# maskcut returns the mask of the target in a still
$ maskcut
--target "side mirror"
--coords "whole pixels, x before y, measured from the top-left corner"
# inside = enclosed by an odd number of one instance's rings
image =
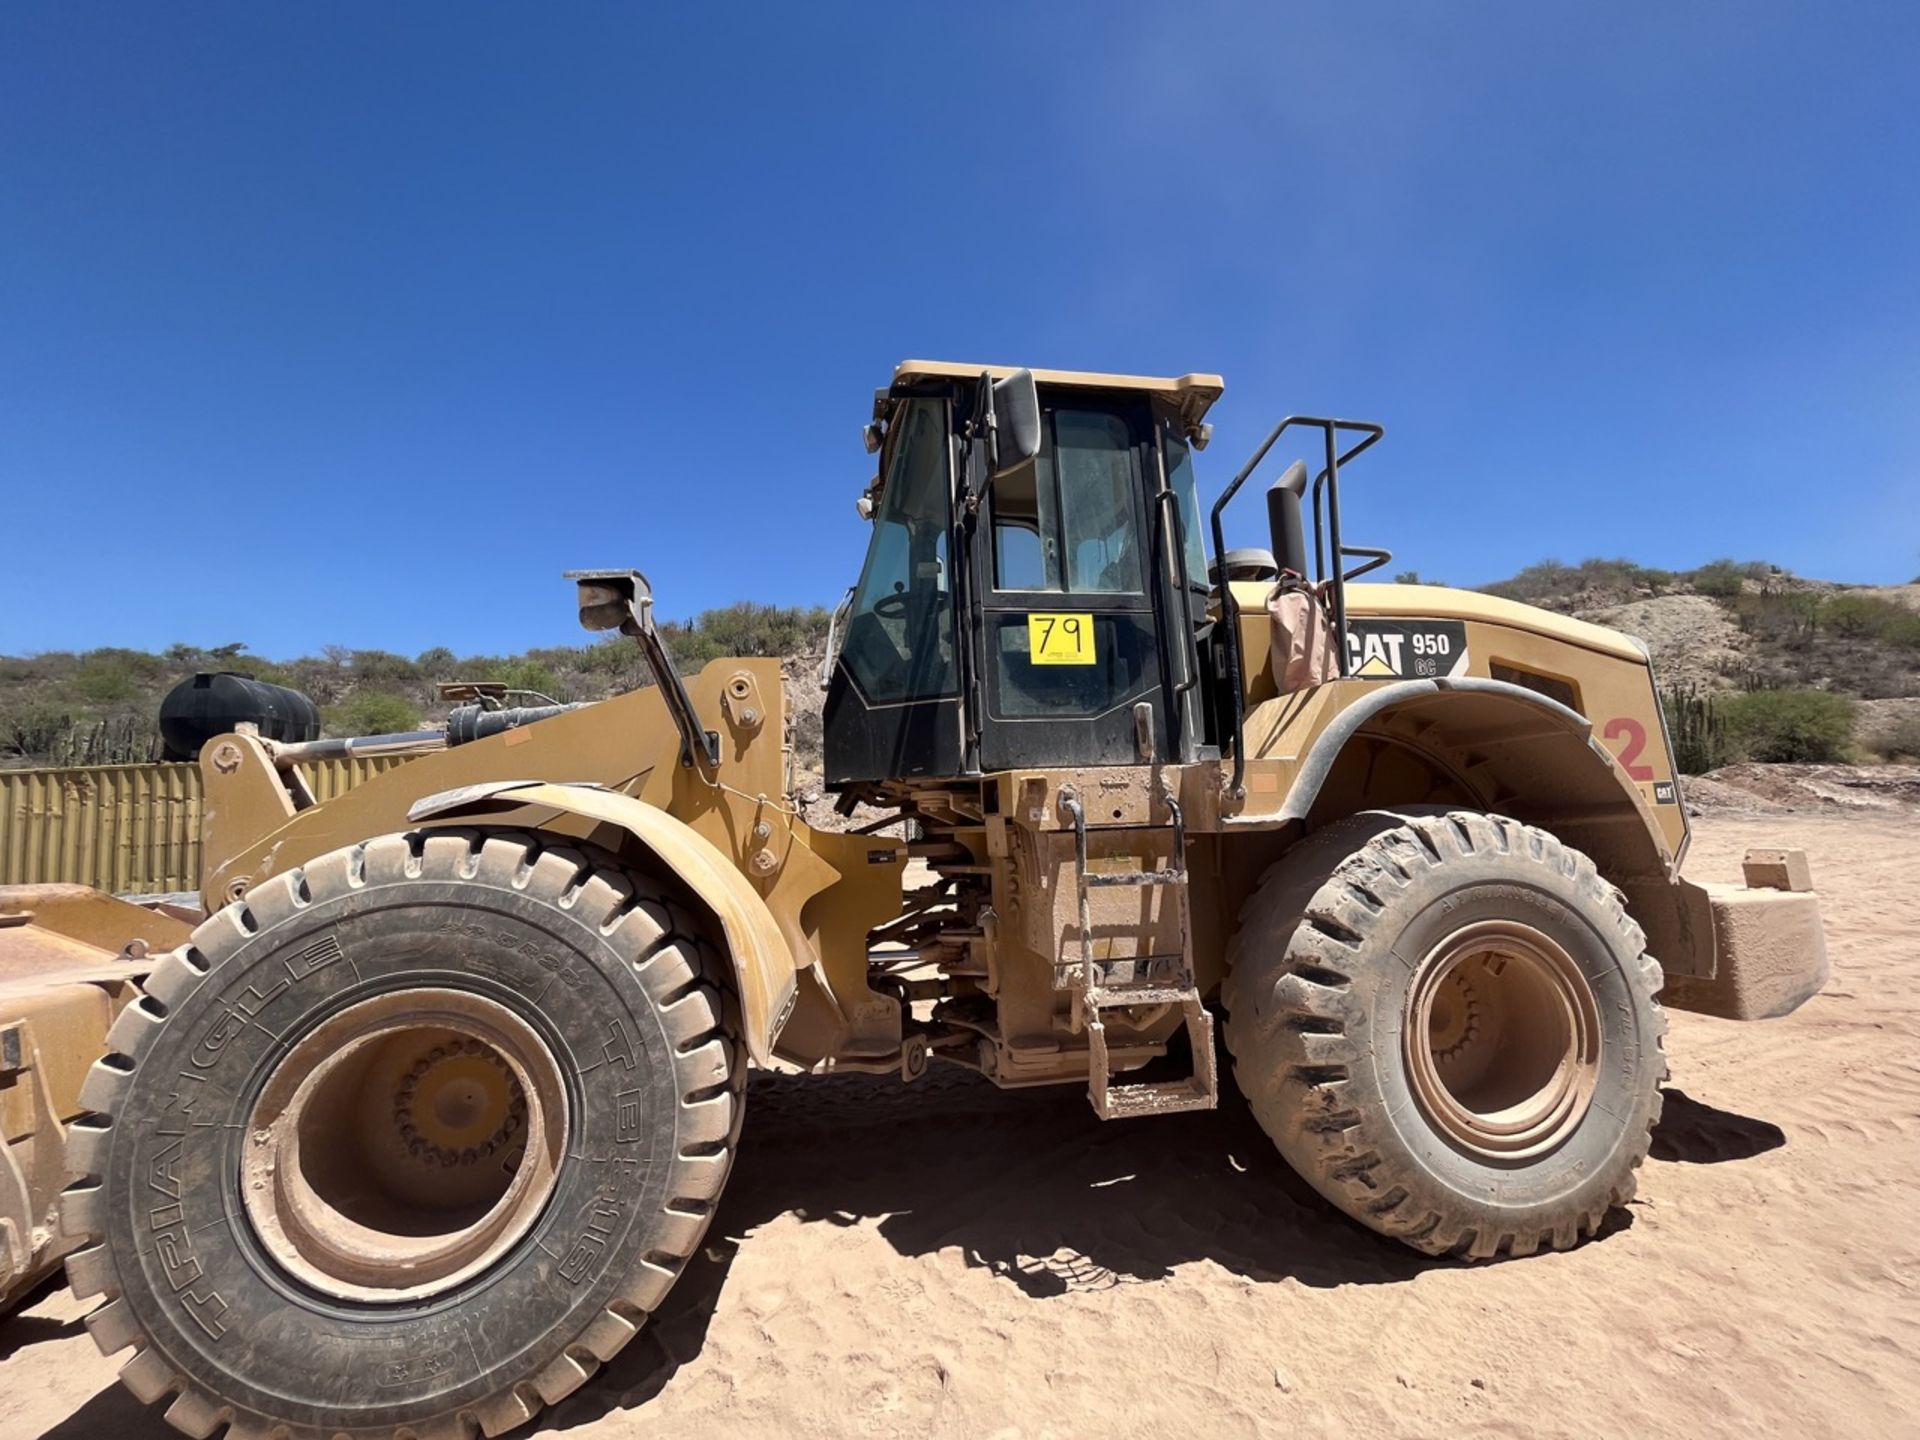
[[[650,586],[643,574],[633,570],[580,570],[564,572],[564,578],[576,581],[580,626],[589,631],[618,630],[627,635],[638,635],[644,623],[649,623],[652,600]]]
[[[994,447],[990,477],[996,480],[1035,460],[1041,445],[1040,412],[1035,381],[1031,371],[1024,368],[991,383],[991,401],[994,420]]]

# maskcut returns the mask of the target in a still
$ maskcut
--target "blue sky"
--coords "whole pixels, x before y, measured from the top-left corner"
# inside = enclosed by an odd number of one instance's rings
[[[242,640],[266,655],[343,645],[497,651],[575,638],[564,567],[638,564],[672,616],[739,599],[830,603],[854,577],[867,533],[852,505],[872,466],[856,439],[872,391],[904,356],[1227,376],[1201,483],[1217,489],[1280,413],[1331,411],[1383,421],[1389,435],[1346,488],[1347,531],[1428,575],[1480,584],[1540,558],[1616,554],[1676,567],[1730,554],[1842,579],[1901,582],[1920,572],[1920,15],[1911,4],[766,5],[20,4],[0,10],[0,651]],[[1249,498],[1238,532],[1256,540],[1262,508]]]

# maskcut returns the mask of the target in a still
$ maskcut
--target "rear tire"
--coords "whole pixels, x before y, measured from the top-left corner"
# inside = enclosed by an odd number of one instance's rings
[[[1597,1231],[1608,1209],[1630,1199],[1659,1114],[1665,1067],[1659,969],[1616,892],[1587,858],[1542,830],[1481,812],[1398,813],[1373,810],[1320,830],[1271,869],[1245,907],[1229,953],[1225,1032],[1236,1079],[1265,1131],[1302,1177],[1348,1215],[1425,1253],[1477,1259],[1569,1248]]]
[[[705,1230],[733,1160],[746,1078],[725,964],[696,919],[655,882],[533,835],[435,831],[389,836],[333,852],[262,885],[211,918],[153,969],[143,998],[123,1012],[81,1094],[93,1114],[71,1127],[65,1225],[91,1242],[67,1261],[76,1295],[105,1297],[86,1323],[104,1354],[134,1348],[119,1376],[143,1402],[171,1399],[165,1418],[191,1435],[357,1437],[499,1435],[570,1392],[622,1347],[663,1299]]]

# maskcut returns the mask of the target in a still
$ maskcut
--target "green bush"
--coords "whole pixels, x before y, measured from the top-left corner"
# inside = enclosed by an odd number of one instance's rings
[[[1572,569],[1559,560],[1546,560],[1524,568],[1507,580],[1483,586],[1484,592],[1507,598],[1527,602],[1557,597],[1572,591]]]
[[[823,607],[782,607],[745,602],[704,612],[694,621],[665,623],[660,630],[675,663],[685,671],[695,672],[716,658],[770,656],[817,652],[823,647],[831,612]]]
[[[1873,639],[1908,647],[1920,646],[1920,612],[1879,596],[1843,592],[1825,598],[1819,606],[1819,620],[1831,633],[1851,639]]]
[[[1508,580],[1483,587],[1484,592],[1529,603],[1540,604],[1591,593],[1610,594],[1624,598],[1643,590],[1660,591],[1670,586],[1675,578],[1672,572],[1638,564],[1630,560],[1591,557],[1574,566],[1550,559],[1525,568]]]
[[[113,647],[92,650],[81,656],[71,679],[72,689],[86,702],[97,705],[113,705],[133,699],[143,686],[156,683],[165,678],[168,666],[160,657],[143,652]]]
[[[351,653],[350,664],[358,680],[367,683],[384,684],[414,682],[420,678],[418,666],[406,657],[381,650],[356,650]]]
[[[247,647],[244,642],[232,642],[211,647],[181,642],[177,642],[168,646],[162,654],[165,661],[176,670],[208,671],[235,670],[235,660],[243,659]]]
[[[0,698],[0,755],[39,760],[47,757],[58,739],[71,729],[75,719],[70,711],[46,697],[29,695]]]
[[[113,705],[131,700],[137,691],[133,676],[124,669],[107,662],[88,660],[83,663],[72,678],[72,688],[81,699],[92,705]]]
[[[1889,607],[1887,602],[1868,596],[1841,594],[1825,598],[1819,608],[1819,618],[1833,634],[1850,638],[1863,638],[1877,634],[1885,622],[1883,611]]]
[[[376,690],[359,690],[339,704],[327,706],[323,713],[326,729],[333,736],[375,735],[410,731],[420,727],[420,712],[404,696]]]
[[[557,700],[566,700],[568,696],[559,692],[566,689],[552,670],[537,662],[524,657],[485,660],[476,670],[464,673],[460,678],[494,682],[506,685],[510,691],[524,691]]]
[[[615,637],[590,644],[580,652],[579,669],[588,674],[615,676],[623,676],[636,669],[642,663],[640,651],[633,641],[625,637]]]
[[[1692,571],[1691,582],[1696,593],[1716,599],[1732,599],[1743,594],[1746,575],[1743,569],[1730,559],[1719,559]]]
[[[1741,629],[1760,641],[1796,650],[1810,650],[1821,631],[1824,608],[1822,597],[1812,591],[1739,593],[1732,597],[1733,615]]]
[[[1888,732],[1875,742],[1874,749],[1884,759],[1892,762],[1913,764],[1920,763],[1920,718],[1911,718],[1899,722]]]
[[[1836,762],[1848,759],[1858,706],[1851,698],[1823,691],[1799,690],[1763,690],[1729,696],[1715,703],[1734,749],[1744,759],[1763,762]]]

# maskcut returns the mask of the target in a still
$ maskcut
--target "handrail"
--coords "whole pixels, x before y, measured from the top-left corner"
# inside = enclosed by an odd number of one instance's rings
[[[1338,674],[1347,676],[1345,576],[1339,572],[1342,560],[1353,553],[1374,555],[1373,550],[1349,549],[1341,544],[1338,493],[1338,470],[1383,437],[1384,427],[1370,422],[1292,415],[1277,424],[1217,500],[1209,516],[1216,564],[1220,565],[1221,615],[1226,628],[1226,653],[1234,764],[1230,797],[1235,800],[1245,799],[1244,688],[1239,623],[1240,610],[1224,568],[1224,547],[1223,510],[1286,430],[1296,425],[1318,429],[1323,436],[1325,464],[1313,487],[1316,581],[1331,581]],[[1341,454],[1336,439],[1341,432],[1359,432],[1365,437]],[[1362,567],[1356,574],[1385,563],[1385,557],[1376,557],[1373,565]],[[1330,550],[1335,562],[1331,576],[1325,559]]]

